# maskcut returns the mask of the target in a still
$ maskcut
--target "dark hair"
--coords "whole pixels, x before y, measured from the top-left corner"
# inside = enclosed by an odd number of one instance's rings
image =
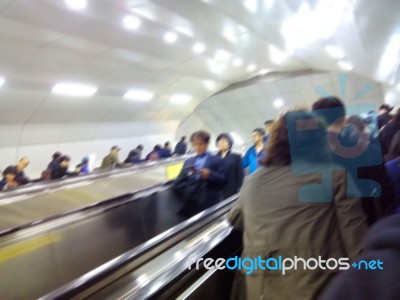
[[[62,156],[62,153],[58,151],[54,153],[53,153],[52,157],[53,161],[55,159],[57,159]]]
[[[165,148],[169,146],[170,144],[170,142],[168,141],[166,142],[165,142],[164,146]]]
[[[6,175],[11,174],[17,175],[17,173],[18,173],[16,168],[12,166],[10,166],[6,168],[2,173],[3,177],[6,177]]]
[[[201,130],[194,132],[191,136],[190,140],[192,143],[195,139],[199,139],[204,143],[209,143],[210,139],[211,138],[209,133],[208,132],[203,130]]]
[[[393,117],[391,121],[392,124],[400,124],[400,108],[399,108],[396,113]]]
[[[222,139],[226,139],[228,142],[230,150],[231,149],[233,145],[233,140],[231,136],[227,133],[221,133],[221,135],[220,133],[216,139],[216,143],[217,143]]]
[[[264,122],[264,125],[270,125],[275,121],[273,120],[268,120]]]
[[[184,141],[186,138],[186,136],[182,136],[181,139],[181,141]]]
[[[255,132],[261,136],[265,136],[266,133],[264,129],[262,128],[257,128],[252,131],[253,133]]]
[[[312,106],[312,110],[317,112],[316,112],[318,116],[323,118],[326,122],[329,125],[335,121],[337,119],[345,116],[345,105],[339,98],[332,96],[330,97],[321,98],[314,102]],[[335,109],[335,114],[331,113],[328,109]],[[326,109],[328,111],[320,111],[318,112],[318,110],[324,110]]]
[[[145,149],[143,148],[145,147],[141,144],[139,144],[136,148],[136,149],[141,150]]]
[[[271,128],[269,139],[265,150],[267,154],[265,159],[261,162],[264,166],[279,165],[284,166],[292,163],[292,158],[295,157],[297,161],[300,159],[305,161],[312,162],[326,161],[330,159],[329,151],[326,140],[327,138],[325,124],[313,114],[303,110],[298,111],[290,111],[281,116],[278,120],[274,122]],[[294,134],[289,143],[289,132],[288,128],[292,128],[292,130],[298,128],[299,120],[310,120],[312,124],[314,121],[318,122],[318,130],[306,131],[299,131]],[[306,127],[308,122],[306,121],[305,125]]]
[[[71,161],[71,159],[68,155],[64,155],[59,158],[60,163],[64,161]]]
[[[159,144],[157,144],[156,146],[155,144],[153,151],[160,151],[162,148],[163,147]]]
[[[380,105],[378,109],[381,110],[388,110],[386,111],[391,112],[393,109],[393,107],[387,104],[384,104]]]

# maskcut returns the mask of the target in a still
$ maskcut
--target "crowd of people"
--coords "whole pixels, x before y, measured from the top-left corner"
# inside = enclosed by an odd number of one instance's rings
[[[188,217],[197,213],[240,191],[239,199],[229,214],[229,220],[236,229],[243,232],[244,249],[241,258],[254,259],[261,258],[265,260],[272,257],[331,258],[347,257],[352,260],[363,253],[363,241],[368,229],[380,220],[396,213],[399,206],[400,192],[400,108],[394,116],[389,115],[390,109],[387,105],[380,106],[377,120],[380,127],[380,135],[375,137],[368,133],[366,121],[358,115],[347,116],[345,104],[335,96],[317,100],[310,110],[287,111],[276,120],[265,122],[265,128],[256,128],[252,133],[253,144],[243,157],[230,151],[233,143],[228,133],[220,134],[216,140],[219,151],[215,156],[207,151],[211,138],[207,131],[198,131],[192,134],[190,141],[196,155],[186,160],[182,170],[172,189],[184,202],[179,214]],[[313,271],[300,269],[286,276],[262,270],[241,278],[243,283],[234,285],[231,299],[317,299],[337,274],[338,270]],[[344,278],[335,283],[337,287],[326,292],[330,299],[344,299],[346,294],[340,287],[349,285]],[[245,168],[249,175],[242,185]],[[397,247],[398,243],[394,243],[386,248]],[[293,128],[301,133],[293,135]],[[365,279],[370,275],[361,273]],[[307,120],[302,125],[298,120]],[[400,275],[399,269],[395,275]]]
[[[282,113],[277,120],[267,120],[263,127],[256,127],[251,134],[253,144],[243,156],[232,151],[234,141],[229,133],[220,133],[215,140],[218,151],[215,155],[208,150],[212,137],[206,130],[195,131],[190,138],[193,155],[184,162],[181,172],[170,188],[184,203],[178,214],[189,217],[239,192],[239,199],[229,214],[229,220],[234,227],[243,233],[243,258],[297,257],[308,258],[335,258],[346,257],[353,259],[362,254],[363,249],[374,249],[374,245],[362,243],[368,230],[376,224],[385,228],[400,224],[400,219],[385,221],[387,217],[399,211],[400,191],[400,109],[392,116],[392,108],[385,104],[379,107],[377,122],[379,133],[376,137],[368,133],[368,123],[358,115],[347,115],[344,103],[337,97],[326,97],[314,102],[311,110],[295,110]],[[236,282],[244,281],[233,286],[232,299],[316,299],[324,294],[329,299],[345,299],[347,294],[343,288],[348,286],[348,273],[338,276],[338,270],[312,271],[299,269],[287,276],[278,276],[271,272],[257,272]],[[182,137],[173,151],[169,142],[156,146],[142,160],[143,144],[130,151],[123,163],[117,158],[121,147],[113,146],[103,160],[100,169],[108,169],[130,165],[146,160],[155,160],[188,153],[186,137]],[[89,173],[89,158],[85,156],[72,173],[68,171],[71,158],[57,151],[42,176],[48,180]],[[3,172],[3,179],[0,183],[0,189],[7,189],[30,182],[24,172],[30,161],[25,156],[14,166],[7,167]],[[393,244],[382,242],[386,248],[398,247],[397,239],[393,238]],[[364,281],[374,276],[361,272]],[[375,240],[378,233],[375,229],[370,239]],[[335,277],[333,286],[329,285]]]
[[[24,173],[29,164],[29,158],[25,157],[21,158],[16,165],[11,165],[5,168],[2,173],[2,179],[0,182],[0,191],[4,191],[11,190],[18,186],[25,185],[31,182],[51,180],[80,175],[87,174],[91,172],[89,168],[90,160],[90,156],[84,156],[80,162],[75,167],[73,171],[69,171],[70,167],[71,157],[58,151],[53,154],[50,162],[42,173],[39,179],[32,180]],[[173,156],[177,156],[186,154],[188,150],[185,136],[184,135],[172,150],[170,142],[166,142],[163,147],[156,145],[152,151],[143,159],[142,154],[144,146],[140,144],[134,149],[130,151],[126,159],[122,163],[119,158],[120,147],[116,145],[112,146],[108,155],[103,158],[98,170],[107,170],[111,169],[131,166],[138,163],[166,158]]]

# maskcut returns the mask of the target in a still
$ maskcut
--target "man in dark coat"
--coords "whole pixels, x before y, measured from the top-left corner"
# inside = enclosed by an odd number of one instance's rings
[[[214,156],[207,150],[209,145],[210,137],[209,133],[205,131],[196,131],[191,137],[191,143],[196,152],[196,156],[189,158],[185,162],[181,172],[171,188],[183,201],[183,207],[178,214],[185,216],[191,216],[219,202],[222,197],[222,189],[225,182],[224,164],[220,157]]]
[[[231,150],[233,144],[233,140],[231,136],[226,133],[222,133],[217,137],[216,142],[218,149],[219,149],[218,156],[220,156],[224,163],[225,175],[225,183],[223,189],[223,198],[225,199],[239,192],[240,188],[242,185],[244,176],[244,172],[242,166],[242,158],[240,154],[234,153]]]

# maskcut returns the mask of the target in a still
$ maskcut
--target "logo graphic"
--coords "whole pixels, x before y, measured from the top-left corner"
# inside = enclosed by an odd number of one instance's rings
[[[332,202],[332,193],[333,171],[345,170],[347,179],[347,197],[379,197],[381,193],[381,187],[376,181],[358,178],[357,172],[360,167],[380,165],[382,158],[377,126],[377,118],[374,104],[358,104],[349,106],[317,110],[310,112],[290,112],[285,115],[288,129],[293,175],[303,175],[319,173],[322,180],[318,183],[308,184],[299,189],[299,202]],[[371,85],[367,84],[351,99],[359,99],[371,90]],[[339,74],[341,84],[342,98],[345,94],[347,83],[347,74]],[[325,97],[332,97],[319,85],[315,91]],[[346,120],[346,116],[352,117]]]

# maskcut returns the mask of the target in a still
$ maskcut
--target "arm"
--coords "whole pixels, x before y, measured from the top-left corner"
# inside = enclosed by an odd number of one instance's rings
[[[238,201],[237,201],[229,212],[227,218],[229,222],[232,226],[235,229],[242,232],[244,231],[243,212],[242,202],[240,197]]]
[[[214,158],[216,161],[214,166],[213,167],[209,169],[209,173],[207,178],[205,179],[207,180],[214,183],[220,184],[224,184],[225,182],[225,169],[223,160],[219,158],[218,159]]]
[[[241,186],[242,186],[244,177],[244,171],[242,165],[242,160],[240,155],[238,155],[237,158],[236,164],[236,168],[238,183],[238,188],[237,192],[239,191]]]
[[[242,159],[242,167],[243,169],[248,167],[250,164],[250,149],[248,149],[245,154],[245,155]]]
[[[361,206],[360,198],[351,198],[347,197],[347,187],[346,180],[352,180],[351,177],[345,178],[349,176],[342,172],[337,172],[334,176],[334,204],[342,242],[349,258],[354,258],[362,251],[362,241],[367,229],[366,218]]]

